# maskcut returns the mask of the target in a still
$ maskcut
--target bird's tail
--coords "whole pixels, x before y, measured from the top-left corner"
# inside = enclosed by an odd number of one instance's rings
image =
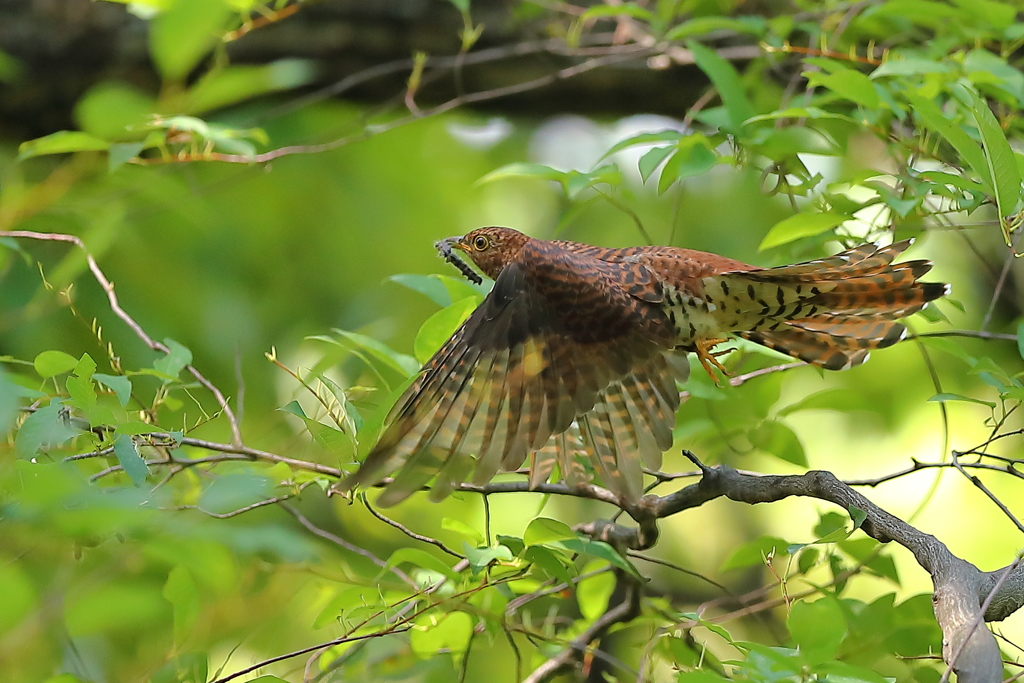
[[[855,366],[866,360],[871,349],[887,347],[902,339],[907,329],[896,320],[921,310],[927,303],[948,293],[949,285],[919,281],[931,268],[931,263],[921,260],[892,264],[893,260],[911,244],[909,239],[880,249],[868,243],[828,258],[777,268],[729,273],[706,279],[705,287],[713,293],[720,290],[731,295],[723,304],[754,318],[739,336],[826,369],[839,370]]]

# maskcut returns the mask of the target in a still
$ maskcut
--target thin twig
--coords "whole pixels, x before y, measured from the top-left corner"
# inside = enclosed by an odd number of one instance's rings
[[[326,530],[322,529],[314,524],[292,506],[286,503],[280,503],[281,507],[294,517],[301,525],[314,534],[351,552],[361,555],[383,569],[388,570],[415,590],[420,589],[415,581],[401,570],[396,567],[391,566],[371,552],[355,545]]]
[[[308,481],[299,486],[298,492],[286,494],[272,498],[262,500],[227,513],[216,513],[205,510],[198,505],[181,505],[168,508],[159,508],[162,510],[175,511],[192,510],[196,510],[208,516],[219,519],[225,519],[237,516],[259,508],[280,503],[300,495],[303,490],[314,482]]]
[[[953,451],[953,456],[952,461],[955,468],[976,487],[982,491],[1011,521],[1021,532],[1024,532],[1024,526],[1001,500],[977,477],[966,472],[966,470],[959,461],[960,453]]]
[[[409,631],[411,627],[393,629],[385,633],[380,632],[366,635],[341,637],[328,642],[305,648],[282,655],[276,656],[265,660],[227,676],[216,679],[210,683],[224,683],[274,663],[296,657],[316,650],[345,643],[365,640],[391,634]]]
[[[138,323],[121,307],[112,282],[107,278],[81,239],[75,235],[56,233],[44,233],[22,230],[0,231],[0,237],[53,241],[71,243],[83,251],[89,268],[94,278],[105,292],[112,312],[126,324],[149,348],[166,354],[170,353],[170,349],[162,343],[152,339]],[[193,366],[191,364],[184,366],[202,386],[212,393],[221,409],[227,417],[231,428],[233,443],[238,446],[242,446],[242,437],[237,419],[228,402],[220,390]]]
[[[423,542],[428,543],[437,547],[447,554],[460,559],[465,559],[463,556],[450,549],[438,540],[412,531],[400,523],[381,514],[370,505],[365,494],[361,492],[360,499],[369,512],[378,519],[395,528],[411,538]]]

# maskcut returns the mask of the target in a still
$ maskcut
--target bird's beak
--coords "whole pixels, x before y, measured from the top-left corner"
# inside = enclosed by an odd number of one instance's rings
[[[461,236],[454,236],[442,240],[449,248],[453,247],[462,251],[468,253],[468,249],[462,241],[463,237]]]

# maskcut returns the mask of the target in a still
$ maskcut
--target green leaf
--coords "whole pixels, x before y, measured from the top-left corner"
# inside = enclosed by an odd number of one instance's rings
[[[676,679],[676,683],[720,683],[727,682],[731,680],[709,671],[701,669],[678,672]]]
[[[759,245],[758,250],[761,251],[788,243],[801,238],[818,235],[834,228],[850,218],[849,216],[839,214],[831,212],[823,213],[799,213],[782,220],[772,227]]]
[[[138,155],[147,145],[143,142],[131,142],[129,143],[120,143],[112,144],[108,153],[108,172],[112,172]]]
[[[32,580],[26,571],[27,567],[23,567],[18,563],[8,562],[0,564],[0,594],[3,598],[0,602],[0,634],[8,633],[17,626],[37,605],[38,595]]]
[[[437,572],[443,575],[454,582],[459,581],[459,574],[437,557],[419,548],[405,547],[397,549],[393,552],[387,562],[387,566],[394,567],[407,562],[421,568]]]
[[[216,513],[226,513],[247,506],[271,496],[275,484],[269,477],[259,474],[237,470],[229,474],[222,474],[212,480],[208,486],[203,490],[197,505],[203,510]],[[266,541],[260,540],[260,545]]]
[[[994,0],[952,0],[962,9],[968,12],[973,16],[982,19],[992,27],[998,30],[1004,30],[1014,23],[1017,12],[1013,4]]]
[[[618,185],[623,178],[616,164],[606,164],[586,173],[572,170],[565,173],[562,183],[566,195],[571,199],[575,199],[585,190],[599,184]]]
[[[690,39],[686,44],[693,54],[694,60],[698,67],[705,73],[715,86],[729,115],[730,127],[734,133],[739,131],[744,121],[754,115],[754,110],[747,97],[740,77],[733,65],[721,57],[713,50]]]
[[[596,18],[606,18],[622,16],[629,16],[649,23],[657,20],[657,17],[652,12],[633,3],[625,3],[613,5],[600,5],[589,8],[581,14],[578,20],[581,24]]]
[[[477,295],[460,300],[430,316],[421,326],[414,342],[414,355],[421,364],[425,363],[432,357],[479,305],[482,299]]]
[[[931,0],[891,0],[877,7],[872,16],[877,17],[890,17],[900,20],[908,20],[916,24],[937,29],[945,24],[963,19],[961,12],[949,5]]]
[[[807,107],[794,107],[748,118],[746,122],[748,124],[764,121],[773,121],[779,119],[807,119],[811,120],[828,119],[845,121],[853,123],[858,123],[849,116],[824,110],[818,107],[809,106]]]
[[[177,656],[163,666],[149,679],[147,683],[206,683],[208,679],[208,661],[205,653],[189,652]]]
[[[890,580],[898,586],[902,584],[901,583],[898,570],[893,559],[888,555],[878,555],[867,562],[866,567],[871,571],[877,575]]]
[[[446,287],[438,278],[426,275],[402,273],[390,276],[388,280],[403,286],[427,297],[439,306],[444,307],[451,305],[452,299]]]
[[[830,156],[840,156],[843,152],[842,148],[819,131],[809,127],[793,125],[780,128],[771,127],[765,130],[763,139],[759,139],[756,148],[759,152],[775,160],[785,160],[801,153],[816,154]]]
[[[969,167],[975,171],[981,179],[982,183],[990,193],[994,191],[994,185],[985,155],[979,147],[962,128],[948,120],[944,114],[934,102],[916,93],[905,92],[904,96],[913,109],[914,116],[928,128],[938,133],[956,150]]]
[[[653,173],[668,156],[676,151],[675,146],[668,146],[664,147],[655,147],[644,154],[638,161],[638,169],[641,175],[641,179],[645,184]]]
[[[986,406],[990,408],[994,408],[996,404],[995,403],[955,393],[944,392],[935,395],[929,398],[928,401],[935,402],[946,402],[953,401],[968,402]]]
[[[65,407],[58,402],[54,401],[50,405],[38,409],[26,418],[18,431],[15,444],[17,454],[23,458],[33,458],[39,450],[47,450],[63,444],[80,432],[71,426],[70,418]]]
[[[160,430],[157,426],[140,421],[128,421],[120,422],[117,426],[115,432],[127,436],[145,434],[151,433]]]
[[[106,583],[90,586],[88,592],[80,591],[65,604],[65,621],[69,633],[74,636],[112,632],[119,632],[125,635],[136,633],[141,629],[152,628],[169,616],[169,606],[156,590],[134,577],[111,577]]]
[[[298,417],[302,420],[313,439],[328,452],[337,455],[353,455],[357,448],[357,442],[353,435],[322,423],[315,419],[306,416],[299,403],[294,400],[277,410],[289,413]]]
[[[1014,154],[998,121],[983,98],[972,92],[973,102],[972,113],[982,138],[988,171],[994,182],[995,196],[1001,226],[1006,244],[1010,244],[1009,229],[1005,219],[1015,212],[1021,193],[1021,179]]]
[[[718,161],[717,155],[708,147],[703,135],[696,134],[681,141],[677,146],[677,151],[666,163],[663,169],[659,180],[658,189],[659,193],[664,193],[675,181],[703,174],[715,166]]]
[[[842,69],[830,74],[819,72],[806,73],[810,85],[823,86],[842,97],[868,109],[876,109],[879,105],[879,97],[874,85],[870,79],[860,72],[849,69]]]
[[[820,515],[818,523],[814,526],[813,531],[819,539],[823,538],[838,530],[845,529],[846,517],[839,513],[831,511]]]
[[[790,544],[781,538],[768,536],[763,536],[755,540],[745,543],[736,548],[722,564],[721,571],[725,571],[763,565],[767,558],[779,555],[785,555]]]
[[[787,624],[793,639],[805,658],[813,662],[821,662],[833,659],[838,648],[846,634],[846,622],[841,608],[834,598],[824,597],[814,602],[800,601],[792,605]]]
[[[132,388],[132,384],[129,378],[124,376],[117,376],[98,373],[94,373],[92,377],[94,380],[112,390],[122,406],[126,406],[131,396]]]
[[[616,585],[616,579],[613,573],[607,571],[584,579],[577,584],[576,591],[576,597],[582,616],[589,621],[595,620],[607,610],[608,604]],[[607,562],[596,560],[587,563],[579,573],[584,574],[609,566]]]
[[[674,27],[665,34],[664,40],[673,41],[685,39],[694,36],[703,35],[715,31],[728,31],[743,34],[762,35],[765,30],[765,20],[760,17],[744,17],[739,19],[721,16],[707,16],[690,19]]]
[[[865,667],[855,666],[843,661],[823,661],[814,666],[815,673],[824,674],[818,680],[833,681],[847,683],[892,683],[893,679],[879,674]]]
[[[6,53],[0,50],[0,83],[5,83],[10,86],[14,86],[22,82],[25,73],[25,69],[21,61]]]
[[[106,150],[111,146],[109,142],[86,133],[75,131],[59,131],[43,137],[21,143],[18,156],[19,161],[37,156],[84,151],[101,151]]]
[[[482,284],[475,284],[463,279],[440,274],[396,274],[387,279],[426,296],[439,306],[444,307],[451,305],[453,301],[458,301],[470,296],[485,296],[490,290],[490,282],[486,281]]]
[[[90,356],[86,353],[81,358],[74,369],[73,374],[77,377],[88,379],[92,376],[97,366]]]
[[[1018,351],[1022,358],[1024,358],[1024,320],[1018,324],[1016,332],[1017,336],[1017,345]],[[2,424],[2,420],[0,420],[0,424]]]
[[[899,76],[920,75],[936,73],[952,73],[952,67],[946,63],[918,57],[908,57],[906,58],[890,58],[874,70],[868,77],[872,79],[890,76]]]
[[[500,543],[509,548],[513,554],[518,556],[525,549],[525,545],[522,539],[518,537],[500,534],[497,534],[495,538]]]
[[[796,403],[790,405],[779,410],[777,416],[782,417],[798,412],[809,410],[831,410],[846,413],[851,411],[868,409],[869,405],[861,392],[843,388],[835,388],[824,390],[807,396]]]
[[[336,344],[359,354],[364,353],[397,373],[404,378],[408,378],[416,373],[420,366],[416,359],[410,356],[396,352],[376,339],[357,333],[339,329],[332,330],[340,339],[321,336],[314,336],[309,338]]]
[[[606,560],[617,567],[626,571],[634,577],[640,580],[645,580],[635,567],[606,542],[592,540],[579,534],[576,538],[549,542],[544,545],[553,548],[564,549],[575,553],[579,553]]]
[[[0,365],[0,435],[5,434],[8,427],[12,424],[17,413],[19,403],[18,398],[20,394],[19,388],[8,380],[6,371]]]
[[[175,642],[180,644],[186,639],[199,616],[201,608],[197,586],[189,571],[183,565],[177,565],[170,571],[162,593],[164,598],[171,603],[173,610],[173,630]]]
[[[91,381],[87,378],[75,376],[71,376],[65,379],[65,386],[71,398],[66,402],[71,406],[82,410],[86,410],[97,404],[97,398],[95,389]]]
[[[152,365],[153,369],[162,374],[172,378],[177,378],[181,370],[192,362],[193,358],[191,351],[186,347],[170,338],[164,338],[164,344],[168,347],[168,352],[165,356],[154,361]]]
[[[860,529],[866,519],[867,515],[865,511],[852,505],[847,508],[855,529]]]
[[[943,185],[950,185],[962,191],[974,193],[982,193],[986,190],[983,185],[961,175],[948,173],[937,171],[927,171],[920,173],[919,177]]]
[[[472,570],[472,574],[475,575],[492,563],[499,560],[510,561],[514,558],[510,549],[503,545],[475,548],[464,541],[463,548],[467,559]]]
[[[119,141],[133,140],[133,144],[144,144],[136,140],[158,107],[153,96],[143,90],[121,81],[102,80],[91,88],[75,103],[74,116],[81,130],[102,140]],[[112,144],[110,148],[111,153],[120,145]]]
[[[442,519],[441,526],[442,529],[456,533],[478,546],[484,545],[485,540],[483,534],[460,520],[446,517]]]
[[[481,177],[476,184],[480,185],[502,179],[518,177],[529,177],[559,182],[563,182],[566,173],[542,164],[524,162],[515,162],[501,167]]]
[[[427,660],[437,657],[440,651],[447,649],[456,661],[460,661],[468,648],[473,632],[473,619],[464,612],[450,612],[446,614],[432,612],[416,620],[416,625],[410,633],[410,643],[413,653],[421,659]]]
[[[602,159],[606,158],[631,147],[641,145],[647,145],[659,142],[674,142],[684,137],[684,134],[675,130],[666,130],[662,131],[649,133],[642,133],[620,141],[611,147],[602,157]]]
[[[172,6],[151,20],[149,47],[155,64],[166,81],[183,81],[201,59],[219,42],[230,14],[228,6],[220,0],[178,0]]]
[[[280,59],[265,65],[235,65],[209,71],[189,91],[187,97],[189,111],[198,114],[238,103],[268,93],[291,89],[307,84],[316,74],[312,61],[301,59]]]
[[[802,467],[807,467],[808,463],[804,449],[797,435],[785,424],[772,420],[766,420],[749,432],[748,436],[754,446],[783,460]]]
[[[559,521],[550,518],[538,517],[530,522],[523,536],[523,542],[529,546],[577,538],[576,533],[567,525]]]
[[[148,475],[148,467],[139,454],[130,436],[122,434],[114,441],[114,452],[120,465],[136,487],[143,486]]]
[[[36,372],[45,379],[70,371],[78,365],[78,360],[66,353],[55,350],[46,350],[37,355],[33,362]]]
[[[572,577],[566,563],[561,559],[560,555],[541,545],[534,545],[527,548],[523,554],[523,559],[539,567],[552,576],[562,582],[567,583],[571,583]]]

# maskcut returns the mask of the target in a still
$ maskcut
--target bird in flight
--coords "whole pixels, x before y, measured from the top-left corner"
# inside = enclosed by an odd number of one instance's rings
[[[382,473],[397,472],[377,501],[385,507],[399,502],[434,479],[430,497],[440,499],[466,480],[483,485],[500,470],[516,471],[529,459],[531,488],[549,479],[555,467],[569,486],[591,479],[582,461],[587,458],[605,486],[631,502],[643,494],[643,466],[658,469],[662,453],[671,448],[679,397],[676,378],[685,380],[687,352],[694,352],[706,371],[724,370],[713,348],[734,335],[828,370],[842,370],[865,362],[871,349],[888,347],[903,338],[907,329],[898,322],[949,291],[946,284],[918,282],[932,265],[922,260],[892,263],[911,243],[905,240],[882,248],[868,243],[827,258],[777,268],[760,268],[711,253],[665,246],[612,249],[568,241],[535,239],[509,228],[487,227],[437,243],[438,249],[468,276],[475,275],[451,250],[463,251],[494,284],[488,296],[424,367],[388,415],[382,435],[359,469],[338,485],[343,490],[376,482]]]

